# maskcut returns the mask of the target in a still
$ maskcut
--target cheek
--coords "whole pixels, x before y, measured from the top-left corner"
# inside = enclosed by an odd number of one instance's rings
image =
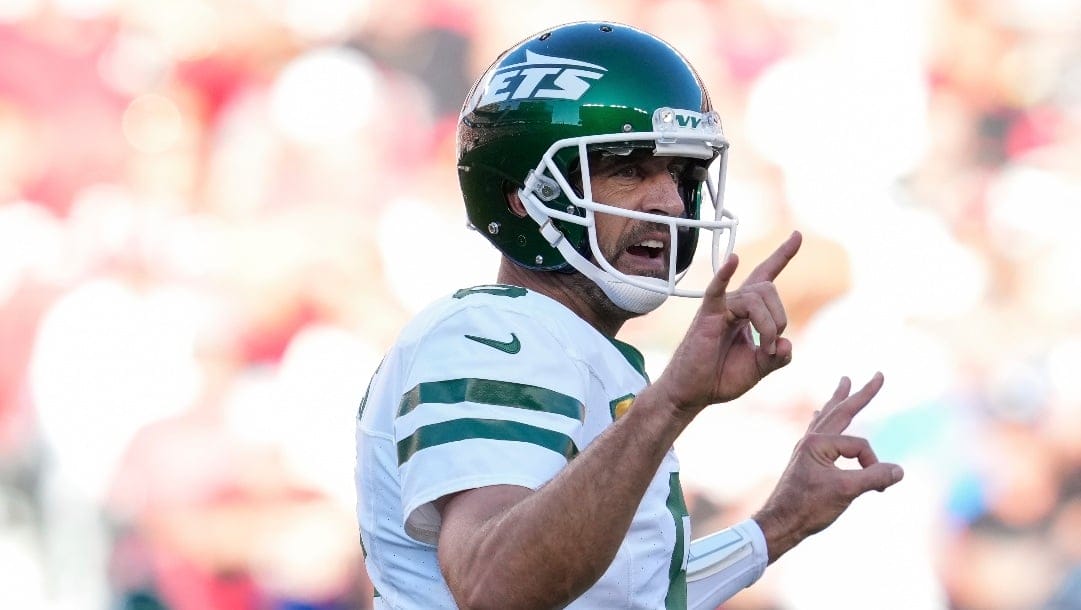
[[[607,254],[613,254],[612,250],[619,247],[620,239],[624,232],[628,223],[628,219],[610,214],[598,213],[596,216],[596,228],[597,238],[602,250]]]
[[[602,251],[610,259],[617,254],[621,244],[621,238],[628,226],[630,219],[612,214],[599,212],[595,216],[597,239]],[[619,188],[603,180],[594,180],[592,186],[593,201],[606,205],[621,208],[625,208],[630,195]]]

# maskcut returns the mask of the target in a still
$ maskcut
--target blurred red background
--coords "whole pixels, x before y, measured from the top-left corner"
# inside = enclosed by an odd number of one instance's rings
[[[795,227],[806,233],[805,247],[780,282],[790,314],[795,361],[738,403],[708,411],[678,443],[697,536],[746,517],[765,496],[805,423],[843,373],[859,381],[883,369],[887,386],[859,423],[882,457],[906,465],[907,479],[889,493],[859,500],[838,524],[790,554],[725,608],[1079,608],[1081,600],[1081,239],[1081,6],[1069,1],[796,2],[781,0],[556,0],[533,5],[483,0],[8,0],[0,6],[0,508],[0,606],[14,608],[326,609],[371,607],[353,513],[353,417],[370,374],[402,324],[431,298],[494,278],[498,254],[466,229],[453,163],[457,110],[470,85],[500,50],[549,24],[600,17],[643,27],[675,44],[703,74],[732,143],[727,204],[742,219],[737,252],[753,261]],[[656,374],[691,316],[694,302],[675,300],[625,330]]]

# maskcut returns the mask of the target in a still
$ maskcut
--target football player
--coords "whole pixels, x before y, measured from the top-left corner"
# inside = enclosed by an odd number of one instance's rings
[[[503,53],[478,81],[463,106],[458,131],[458,170],[469,222],[504,255],[495,284],[464,289],[431,305],[407,326],[372,378],[357,420],[356,508],[377,608],[712,608],[759,578],[768,564],[805,538],[829,525],[861,493],[894,485],[903,475],[896,465],[878,462],[866,440],[842,434],[850,421],[883,385],[879,374],[853,394],[846,378],[815,417],[772,495],[754,517],[692,543],[673,442],[702,409],[736,399],[792,358],[785,312],[773,282],[798,250],[801,237],[795,232],[738,287],[728,286],[739,260],[731,251],[737,222],[723,202],[727,140],[699,75],[673,47],[649,33],[617,23],[574,23],[540,32]],[[702,298],[699,310],[664,372],[651,384],[640,351],[615,337],[626,320],[650,312],[672,295]],[[705,233],[710,242],[713,281],[698,290],[679,286]],[[840,456],[859,459],[862,469],[841,471],[833,463]]]

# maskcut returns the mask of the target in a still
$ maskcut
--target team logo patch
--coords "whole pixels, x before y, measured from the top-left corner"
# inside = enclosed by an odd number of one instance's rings
[[[594,83],[605,75],[608,69],[602,66],[578,60],[547,56],[527,50],[525,62],[502,66],[491,73],[484,82],[484,86],[478,87],[464,112],[467,113],[478,107],[507,100],[540,99],[555,99],[578,100],[587,92]]]
[[[622,397],[610,401],[610,409],[613,421],[617,420],[627,412],[633,403],[635,396],[634,394],[629,394]]]

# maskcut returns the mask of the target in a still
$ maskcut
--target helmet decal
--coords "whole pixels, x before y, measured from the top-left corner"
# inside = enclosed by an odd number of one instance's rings
[[[526,49],[526,61],[499,67],[489,74],[483,87],[479,87],[463,112],[468,113],[478,107],[508,100],[541,99],[555,99],[578,100],[588,91],[593,81],[602,78],[607,69],[602,66],[578,60],[546,56]]]

